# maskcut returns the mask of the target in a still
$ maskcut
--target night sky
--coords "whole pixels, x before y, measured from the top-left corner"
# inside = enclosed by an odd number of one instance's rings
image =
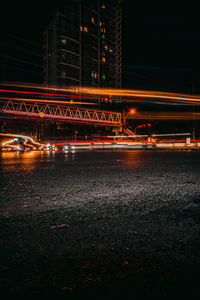
[[[123,87],[149,89],[168,90],[184,92],[194,92],[199,93],[200,50],[200,22],[198,15],[194,15],[195,7],[189,9],[188,7],[177,11],[174,6],[170,6],[162,3],[162,7],[147,7],[145,3],[139,4],[132,0],[124,0],[122,4],[123,12],[122,51],[123,61]],[[10,39],[12,40],[12,35],[21,37],[42,43],[42,33],[50,18],[55,6],[56,0],[50,1],[45,0],[41,1],[36,0],[34,1],[13,1],[12,5],[7,1],[1,2],[1,27],[2,33],[11,35]]]

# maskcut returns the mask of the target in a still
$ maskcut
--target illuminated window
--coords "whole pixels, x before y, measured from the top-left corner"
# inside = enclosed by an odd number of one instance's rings
[[[108,45],[105,45],[104,48],[107,52],[108,49]]]
[[[103,39],[105,39],[105,35],[103,33],[101,37]]]
[[[91,19],[92,23],[96,22],[95,21],[93,17]]]
[[[88,29],[85,25],[84,30],[84,32],[88,32]]]
[[[83,27],[81,25],[80,27],[80,31],[83,31]]]
[[[106,78],[105,74],[103,74],[102,77],[103,80],[107,79]]]
[[[62,44],[65,44],[66,46],[66,39],[61,39]]]
[[[109,51],[111,54],[113,52],[112,48],[110,48]]]
[[[100,7],[103,9],[105,9],[106,8],[104,4]]]
[[[103,30],[104,34],[106,31],[105,27]]]
[[[100,20],[99,25],[100,26],[102,26],[102,22]]]
[[[94,76],[94,78],[97,78],[97,73],[95,73]]]
[[[103,34],[104,30],[103,27],[102,29],[101,27],[100,32],[102,32]]]
[[[93,79],[94,75],[94,72],[91,72],[91,76]]]
[[[103,62],[106,62],[106,58],[104,57],[103,56],[101,61]]]

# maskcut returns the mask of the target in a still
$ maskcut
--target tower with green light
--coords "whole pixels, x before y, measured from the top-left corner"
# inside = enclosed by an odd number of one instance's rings
[[[44,34],[44,83],[47,85],[54,85],[62,87],[71,86],[104,87],[121,88],[121,70],[122,66],[121,49],[121,9],[120,0],[60,0],[56,10]]]

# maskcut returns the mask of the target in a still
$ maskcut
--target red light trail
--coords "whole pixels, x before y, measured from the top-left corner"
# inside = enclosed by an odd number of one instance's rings
[[[0,88],[0,92],[13,93],[28,94],[39,95],[46,96],[50,96],[67,97],[72,97],[77,98],[84,97],[79,95],[62,94],[49,93],[28,91],[13,90],[1,89]],[[95,98],[96,99],[103,99],[99,97],[95,97],[87,96],[87,98],[91,98],[91,99]]]
[[[191,95],[184,94],[163,92],[157,91],[134,90],[122,89],[97,88],[89,88],[71,87],[67,89],[52,87],[47,87],[32,85],[23,85],[17,84],[3,83],[2,86],[13,86],[21,88],[25,87],[26,88],[32,88],[46,90],[51,90],[63,92],[69,92],[74,94],[68,94],[54,93],[44,92],[26,91],[18,90],[0,89],[0,92],[11,93],[17,93],[24,94],[45,96],[62,97],[80,98],[97,99],[108,99],[112,101],[126,101],[141,102],[164,103],[171,103],[194,104],[200,104],[200,97]],[[119,98],[115,98],[114,96],[123,97],[123,99]],[[100,96],[94,96],[96,95],[102,95]]]

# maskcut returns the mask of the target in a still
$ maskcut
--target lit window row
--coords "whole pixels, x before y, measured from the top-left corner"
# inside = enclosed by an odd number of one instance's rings
[[[86,26],[82,27],[84,26],[80,26],[80,31],[88,32],[88,28]]]
[[[98,78],[99,77],[97,73],[93,72],[91,72],[91,77],[94,78]]]
[[[94,78],[98,78],[99,76],[97,73],[93,72],[91,72],[91,77]],[[102,74],[101,77],[102,80],[106,80],[106,75],[104,74]]]

